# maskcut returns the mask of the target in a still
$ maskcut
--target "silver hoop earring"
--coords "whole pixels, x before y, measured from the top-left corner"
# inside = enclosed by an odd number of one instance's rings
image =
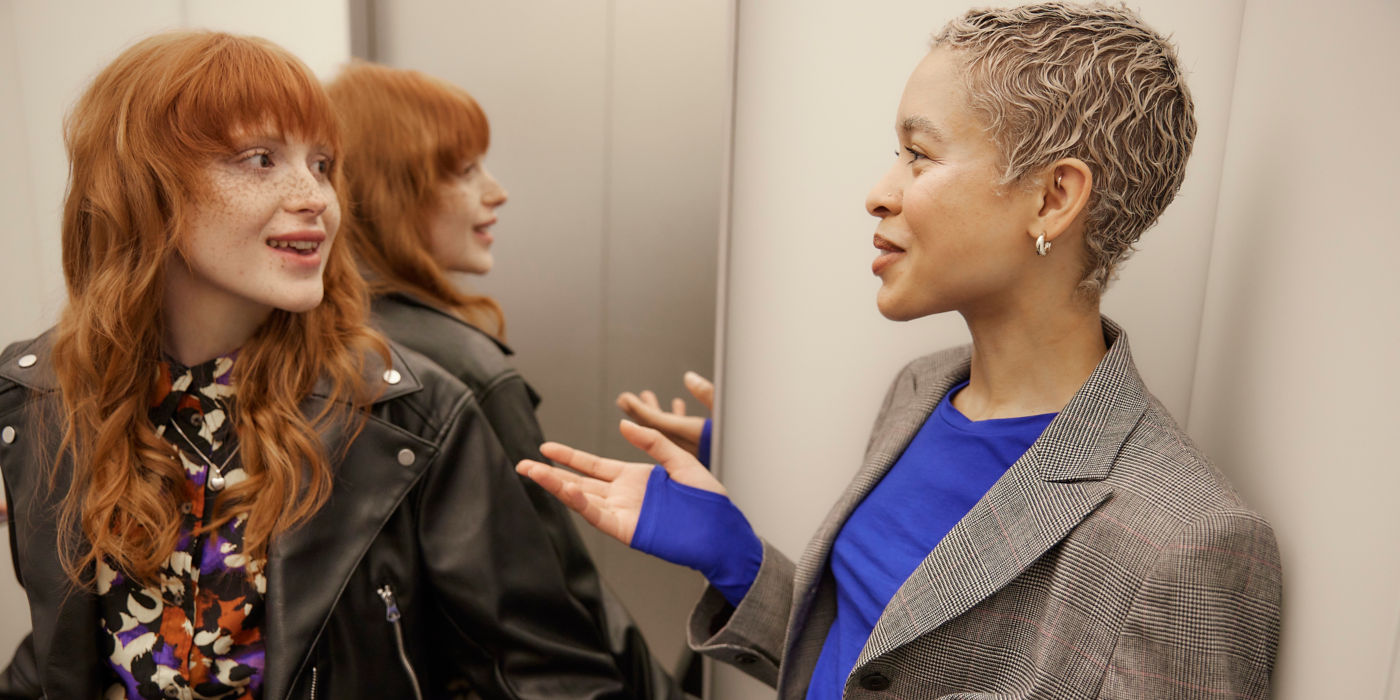
[[[1035,245],[1036,253],[1040,256],[1046,256],[1049,250],[1052,246],[1052,243],[1046,240],[1046,233],[1041,233],[1036,240]]]

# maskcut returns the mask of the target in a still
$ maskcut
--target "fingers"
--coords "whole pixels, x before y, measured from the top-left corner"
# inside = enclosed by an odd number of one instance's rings
[[[641,399],[647,407],[660,411],[660,406],[658,398],[656,394],[650,390],[642,390],[640,397]]]
[[[604,458],[555,442],[546,442],[540,446],[541,454],[548,458],[584,474],[606,481],[610,481],[616,477],[622,465],[615,460]]]
[[[714,384],[694,371],[687,371],[684,376],[684,382],[687,389],[708,410],[713,411]]]
[[[671,408],[671,414],[678,416],[686,416],[686,405],[684,400],[678,397],[672,399]]]
[[[570,473],[561,469],[532,460],[522,460],[517,464],[516,471],[538,484],[572,510],[578,513],[590,524],[604,533],[629,545],[635,528],[635,521],[628,525],[626,519],[619,517],[607,504],[608,489],[612,484]]]
[[[683,410],[679,413],[669,413],[662,411],[657,407],[649,406],[631,394],[624,394],[619,397],[618,405],[635,423],[660,430],[675,439],[694,443],[698,438],[698,429],[690,424],[698,420],[703,426],[703,420],[686,416]],[[689,433],[696,433],[693,437]]]
[[[531,479],[558,498],[566,485],[572,485],[587,494],[601,496],[605,496],[610,482],[588,477],[532,460],[519,461],[516,467],[516,472]]]
[[[723,488],[697,460],[694,455],[679,447],[659,431],[652,428],[645,427],[623,419],[620,423],[620,432],[632,445],[644,451],[667,471],[675,481],[691,486],[720,493],[725,493]]]

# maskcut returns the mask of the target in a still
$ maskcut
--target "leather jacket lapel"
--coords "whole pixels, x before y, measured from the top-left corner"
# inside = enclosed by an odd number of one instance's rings
[[[385,523],[436,455],[437,446],[414,438],[388,424],[369,417],[354,441],[355,449],[347,452],[344,425],[331,426],[320,433],[328,455],[345,455],[336,468],[332,493],[326,504],[305,524],[278,537],[270,549],[267,570],[265,641],[268,650],[264,672],[263,698],[274,700],[288,696],[295,678],[301,673],[330,614],[358,563]],[[419,389],[418,381],[410,375],[399,374],[380,396],[380,402]],[[315,416],[321,409],[319,396],[314,395],[303,404],[304,415]],[[406,441],[417,441],[410,464],[404,465],[399,453]],[[384,367],[371,361],[366,380],[384,375]],[[408,372],[400,356],[393,357],[394,366]]]

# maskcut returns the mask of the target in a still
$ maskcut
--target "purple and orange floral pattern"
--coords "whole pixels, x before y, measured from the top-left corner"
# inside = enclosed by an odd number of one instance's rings
[[[266,586],[262,561],[250,561],[242,550],[244,518],[236,518],[212,531],[200,532],[210,522],[215,494],[206,488],[210,470],[202,453],[221,466],[228,487],[246,478],[236,454],[237,439],[228,413],[234,395],[230,380],[234,356],[228,355],[194,367],[184,367],[168,359],[162,362],[148,414],[159,433],[172,445],[187,473],[180,496],[182,520],[178,547],[158,574],[158,584],[149,587],[133,581],[104,561],[97,566],[97,585],[102,615],[102,636],[110,674],[104,698],[192,699],[215,698],[229,700],[259,697],[262,683],[265,649],[261,632]]]

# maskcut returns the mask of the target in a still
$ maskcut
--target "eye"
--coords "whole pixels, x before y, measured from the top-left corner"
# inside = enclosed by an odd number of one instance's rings
[[[257,150],[246,154],[239,160],[259,169],[266,169],[271,168],[275,165],[270,151],[264,150]]]
[[[903,151],[909,155],[911,164],[920,160],[927,160],[928,157],[910,147],[904,147]]]
[[[334,163],[334,159],[327,157],[319,158],[313,163],[313,168],[319,175],[329,175],[333,168]]]

